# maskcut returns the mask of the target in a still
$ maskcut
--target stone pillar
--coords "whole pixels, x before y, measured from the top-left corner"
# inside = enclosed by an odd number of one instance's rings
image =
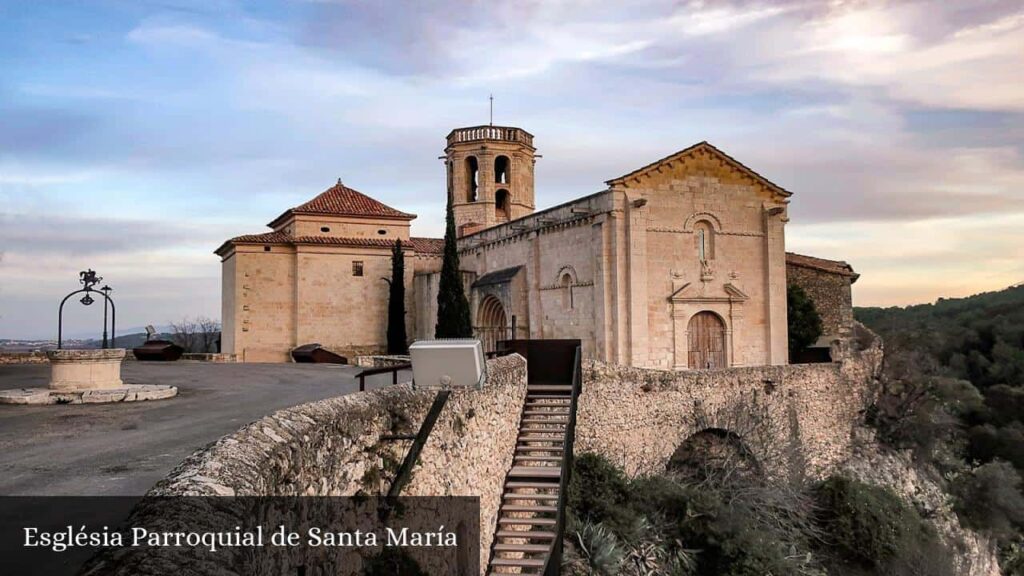
[[[628,238],[627,253],[628,310],[629,344],[628,364],[632,366],[646,366],[648,361],[648,342],[649,332],[648,328],[647,275],[647,237],[646,230],[648,218],[647,200],[639,195],[632,198],[627,194],[627,234]]]

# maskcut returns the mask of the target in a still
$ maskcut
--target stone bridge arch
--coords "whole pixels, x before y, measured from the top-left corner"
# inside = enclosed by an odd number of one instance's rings
[[[666,471],[671,474],[687,476],[703,479],[712,476],[730,475],[745,476],[761,476],[764,472],[761,463],[739,434],[720,428],[705,428],[687,436],[673,452],[666,466]]]
[[[648,369],[585,361],[583,384],[577,412],[576,453],[593,452],[606,457],[631,476],[666,472],[668,466],[704,450],[752,460],[754,467],[765,475],[787,475],[796,471],[812,479],[824,477],[851,456],[854,430],[863,423],[863,414],[871,401],[881,357],[879,342],[839,363],[745,367],[709,371]]]

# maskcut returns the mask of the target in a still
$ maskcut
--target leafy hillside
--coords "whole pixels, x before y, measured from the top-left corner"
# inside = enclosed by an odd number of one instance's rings
[[[941,299],[935,303],[898,308],[856,308],[855,317],[884,338],[886,351],[881,393],[869,417],[879,432],[879,439],[900,448],[912,448],[919,458],[941,472],[962,522],[995,538],[1000,545],[1003,573],[1024,576],[1024,496],[1021,491],[1024,468],[1024,286],[1015,286],[1005,290],[956,299]]]
[[[1001,384],[1024,389],[1024,285],[959,299],[940,299],[936,303],[911,306],[903,308],[856,308],[856,318],[883,337],[887,343],[926,352],[955,377],[968,380],[981,390]]]

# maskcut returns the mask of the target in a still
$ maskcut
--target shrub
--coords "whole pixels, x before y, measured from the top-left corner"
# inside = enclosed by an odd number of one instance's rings
[[[569,506],[580,523],[603,523],[613,530],[624,528],[633,522],[635,514],[625,505],[628,499],[628,480],[622,471],[603,457],[592,453],[585,453],[575,458],[569,489]]]
[[[1024,525],[1024,498],[1020,491],[1022,479],[1016,470],[1006,462],[997,461],[985,464],[968,473],[957,478],[953,485],[953,491],[956,497],[956,512],[969,527],[985,531],[1002,540],[1008,539],[1016,535],[1016,529]]]
[[[623,562],[623,549],[616,535],[600,523],[584,522],[575,526],[570,535],[573,545],[578,551],[578,556],[582,562],[575,563],[570,572],[574,574],[580,574],[604,576],[615,576]]]
[[[873,573],[891,575],[920,573],[922,562],[928,562],[928,575],[953,574],[950,554],[940,543],[934,531],[918,514],[889,489],[871,485],[841,476],[833,476],[821,483],[815,490],[819,507],[818,520],[837,558],[870,569]]]
[[[365,560],[363,570],[363,576],[427,576],[415,560],[405,551],[399,548],[386,548],[379,553]]]

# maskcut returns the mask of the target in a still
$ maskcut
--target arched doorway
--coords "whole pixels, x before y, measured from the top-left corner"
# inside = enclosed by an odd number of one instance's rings
[[[503,306],[498,298],[492,295],[487,295],[481,302],[478,309],[476,332],[483,346],[485,352],[495,351],[497,347],[497,342],[508,338],[507,319]]]
[[[705,311],[692,316],[688,326],[688,366],[693,369],[706,369],[727,368],[727,363],[725,341],[726,332],[724,323],[720,317],[712,312]]]

